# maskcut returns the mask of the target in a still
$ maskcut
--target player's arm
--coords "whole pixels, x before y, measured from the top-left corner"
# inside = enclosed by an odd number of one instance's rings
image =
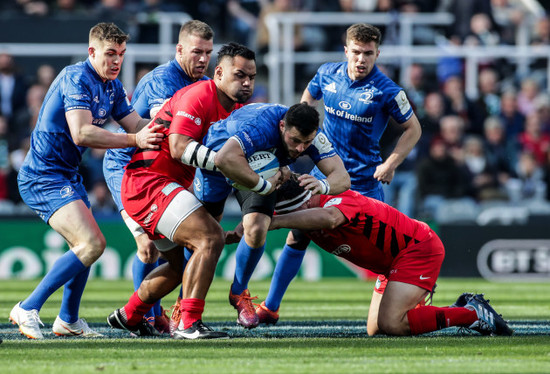
[[[104,149],[111,148],[122,148],[138,146],[142,148],[158,149],[158,143],[162,141],[163,135],[155,133],[160,127],[146,127],[137,134],[132,134],[114,133],[92,124],[93,118],[90,110],[78,109],[68,111],[65,114],[69,129],[74,142],[77,146],[81,146]],[[133,114],[134,128],[141,118],[134,112],[122,119],[125,120]],[[122,120],[118,122],[122,125]],[[130,129],[124,127],[127,131]]]
[[[285,228],[305,230],[310,230],[333,229],[343,224],[347,223],[347,219],[343,213],[337,208],[332,206],[327,208],[313,208],[297,211],[286,214],[277,215],[273,216],[270,226],[270,230]]]
[[[213,171],[217,170],[214,161],[216,152],[198,142],[190,136],[176,133],[171,133],[169,137],[170,152],[173,159],[177,160],[184,164],[199,168]]]
[[[414,112],[411,117],[401,125],[404,130],[397,143],[393,151],[383,163],[377,167],[373,176],[376,179],[383,183],[390,183],[393,179],[396,168],[400,165],[414,147],[420,138],[422,132],[420,124]]]
[[[318,100],[314,99],[313,97],[309,91],[309,90],[306,86],[306,88],[304,91],[300,100],[300,102],[307,102],[310,106],[314,106],[317,104]]]
[[[339,194],[349,189],[351,184],[350,177],[341,159],[338,155],[334,155],[334,156],[323,159],[316,164],[319,169],[326,177],[327,179],[319,180],[310,175],[304,174],[299,177],[300,185],[316,194],[335,195]]]
[[[266,195],[274,191],[279,184],[279,180],[281,177],[281,171],[277,172],[274,176],[266,180],[261,177],[251,169],[246,158],[243,150],[237,140],[230,138],[217,153],[215,160],[215,164],[218,169],[224,176],[249,189],[262,195]]]

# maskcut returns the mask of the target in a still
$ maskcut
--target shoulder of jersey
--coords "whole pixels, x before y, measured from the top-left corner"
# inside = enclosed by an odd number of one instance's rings
[[[339,71],[344,68],[343,67],[344,63],[343,62],[333,63],[335,62],[330,62],[322,65],[319,69],[320,72],[327,73],[335,74],[340,72]]]

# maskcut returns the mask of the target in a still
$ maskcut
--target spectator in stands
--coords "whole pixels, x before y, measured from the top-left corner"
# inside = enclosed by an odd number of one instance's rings
[[[539,165],[535,156],[531,151],[522,151],[519,156],[515,170],[517,177],[510,179],[505,186],[512,203],[531,203],[542,202],[546,199],[547,193],[547,186],[544,181],[544,173],[543,168]]]
[[[533,31],[531,37],[531,45],[550,45],[550,19],[548,15],[547,16],[541,17],[535,20],[533,27]]]
[[[529,115],[531,112],[535,111],[535,101],[541,90],[539,83],[535,79],[531,78],[526,78],[521,81],[520,86],[520,90],[517,97],[517,102],[518,110],[525,116]]]
[[[505,129],[506,137],[509,139],[516,139],[519,134],[524,130],[525,116],[519,111],[517,103],[517,93],[512,90],[505,90],[500,97],[500,114],[499,116],[503,122]]]
[[[550,134],[550,96],[547,92],[542,94],[539,94],[535,100],[535,107],[540,119],[542,127],[542,131],[545,133]]]
[[[499,185],[503,186],[513,174],[513,170],[512,165],[515,165],[517,156],[513,141],[507,140],[505,126],[501,118],[497,116],[491,116],[486,119],[484,123],[484,144],[483,146],[488,164],[496,171]]]
[[[479,72],[478,80],[479,92],[479,96],[475,103],[475,110],[478,114],[479,120],[484,120],[489,116],[498,115],[500,112],[500,108],[499,81],[498,72],[492,68],[485,68]]]
[[[90,192],[89,197],[92,212],[95,216],[99,215],[104,216],[110,216],[118,214],[118,210],[112,198],[109,190],[106,184],[103,180],[99,180],[94,183]]]
[[[36,73],[36,83],[37,83],[45,87],[45,89],[48,89],[51,84],[54,80],[56,76],[56,72],[54,67],[52,65],[48,64],[42,64],[37,68]]]
[[[77,16],[82,16],[87,14],[87,9],[80,3],[76,0],[56,0],[51,10],[51,15],[58,17],[65,17],[67,18]]]
[[[543,133],[540,114],[536,112],[533,112],[527,116],[525,124],[525,130],[519,134],[518,141],[520,151],[527,151],[531,153],[540,167],[546,162],[546,154],[550,148],[550,134]]]
[[[516,44],[518,30],[521,24],[525,21],[527,14],[527,10],[525,7],[523,2],[511,0],[491,0],[491,4],[492,14],[496,23],[499,27],[500,31],[500,36],[502,44],[511,45]]]
[[[46,1],[38,0],[16,0],[16,2],[20,12],[26,15],[33,16],[46,16],[49,11],[49,6]]]
[[[507,197],[499,183],[497,170],[493,166],[488,160],[483,147],[483,137],[476,135],[470,135],[465,138],[464,145],[464,164],[466,173],[466,177],[469,182],[469,195],[478,201],[497,200],[506,200]]]
[[[25,105],[25,98],[27,87],[24,77],[18,73],[13,56],[5,52],[0,52],[0,114],[6,117],[9,123],[13,115]]]
[[[444,143],[448,153],[457,163],[462,164],[464,159],[463,144],[465,133],[465,127],[463,119],[456,115],[448,115],[441,118],[440,125],[440,130],[439,137]]]
[[[31,85],[26,94],[26,105],[17,112],[10,123],[10,135],[9,133],[10,150],[17,148],[23,139],[29,136],[36,124],[41,107],[48,88],[38,84]]]
[[[428,154],[429,145],[434,136],[439,133],[440,129],[439,123],[444,115],[444,100],[442,94],[438,92],[431,92],[427,94],[423,103],[424,112],[422,116],[419,116],[419,120],[422,125],[422,136],[421,136],[419,149],[420,153],[419,157],[422,158]]]
[[[266,23],[266,18],[269,14],[276,13],[294,12],[300,10],[296,6],[293,0],[275,0],[262,4],[262,6],[258,17],[257,28],[257,38],[256,42],[257,48],[260,54],[264,54],[268,51],[269,43],[269,32]],[[298,25],[294,26],[293,50],[304,50],[304,42],[302,36],[302,27]],[[280,43],[284,43],[282,39]]]
[[[429,11],[433,12],[435,8],[433,1],[403,0],[395,1],[396,11],[401,14],[415,15],[423,11],[429,7],[431,7]],[[434,45],[437,35],[437,34],[432,25],[414,24],[411,38],[414,45]]]
[[[451,76],[443,84],[442,90],[445,101],[445,113],[448,114],[456,115],[462,118],[464,122],[465,132],[469,133],[482,134],[482,120],[476,112],[474,103],[465,95],[463,80],[460,76]]]
[[[94,17],[101,20],[110,21],[126,22],[130,19],[130,14],[125,7],[124,0],[100,0],[93,8],[91,12]]]
[[[0,115],[0,202],[3,202],[3,207],[12,207],[14,203],[17,203],[21,200],[17,188],[17,172],[12,165],[9,146],[9,131],[8,122],[5,117]]]
[[[259,16],[261,9],[268,5],[268,0],[228,0],[226,4],[227,11],[231,19],[230,28],[234,40],[251,48],[255,43],[258,25]]]
[[[494,24],[492,17],[492,12],[490,0],[451,0],[446,8],[448,12],[454,15],[455,19],[454,23],[451,26],[448,31],[448,37],[458,37],[462,43],[469,34],[471,31],[471,21],[474,15],[479,14],[484,14],[490,18],[492,23]]]
[[[428,93],[429,89],[429,80],[425,75],[425,71],[423,65],[414,63],[408,67],[407,76],[407,80],[404,85],[405,90],[413,108],[419,117],[423,117],[425,113],[424,105],[423,104]]]
[[[9,131],[8,122],[5,116],[0,115],[0,172],[5,170],[8,166],[9,162],[9,156],[8,139]],[[0,194],[0,199],[2,198],[2,194]],[[1,186],[0,190],[4,190]]]
[[[500,37],[495,28],[488,14],[482,13],[478,13],[473,15],[470,21],[470,31],[466,37],[463,44],[473,46],[497,46],[500,42]]]
[[[85,187],[87,191],[90,191],[97,182],[104,181],[103,168],[103,158],[104,160],[106,149],[90,148],[82,155],[82,161],[80,167],[80,172],[82,175],[84,180],[83,181]]]
[[[467,184],[464,171],[458,164],[453,157],[450,156],[444,142],[441,138],[435,138],[430,145],[428,157],[420,161],[417,167],[418,189],[420,199],[419,212],[419,217],[426,219],[434,219],[437,209],[444,201],[465,196],[467,191]]]
[[[416,213],[416,209],[417,189],[418,185],[417,176],[415,170],[418,158],[418,144],[411,151],[404,160],[397,168],[391,183],[382,185],[384,193],[384,201],[388,204],[394,207],[403,213],[411,217],[415,217]]]
[[[547,202],[550,202],[550,151],[548,151],[547,154],[547,158],[545,163],[543,167],[544,179],[547,188],[546,191],[546,198]]]

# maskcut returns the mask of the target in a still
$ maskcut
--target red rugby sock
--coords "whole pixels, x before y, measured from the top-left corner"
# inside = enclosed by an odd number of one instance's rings
[[[201,299],[193,298],[189,298],[181,300],[180,307],[183,324],[184,329],[186,329],[192,325],[196,321],[202,319],[202,314],[204,310],[205,301]]]
[[[462,307],[454,307],[456,308],[446,307],[423,306],[408,311],[407,316],[412,336],[441,329],[452,326],[469,326],[478,319],[477,314],[475,311]]]
[[[146,304],[139,298],[137,290],[130,298],[128,302],[124,307],[124,309],[127,319],[127,323],[129,326],[133,326],[137,324],[142,320],[144,315],[152,308],[154,304]]]

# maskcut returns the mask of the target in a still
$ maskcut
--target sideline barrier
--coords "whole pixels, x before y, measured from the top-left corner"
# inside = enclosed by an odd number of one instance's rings
[[[19,220],[0,220],[0,279],[33,279],[42,277],[53,264],[68,248],[63,238],[43,222],[36,219],[23,219]],[[89,277],[99,277],[103,279],[117,279],[124,278],[131,279],[131,266],[135,253],[135,241],[122,221],[109,220],[98,222],[107,242],[107,248],[99,260],[93,266]],[[298,276],[303,279],[314,281],[324,277],[363,277],[363,272],[356,271],[355,267],[312,245],[307,251],[303,265]],[[268,233],[265,253],[254,273],[253,279],[266,279],[271,277],[276,261],[284,244],[288,230],[278,230]],[[222,253],[216,271],[216,276],[231,280],[234,272],[236,244],[227,246]],[[224,220],[221,225],[227,230],[233,229],[237,224],[238,220]]]
[[[437,230],[446,248],[446,256],[439,276],[462,277],[483,277],[490,280],[501,281],[548,281],[550,277],[550,241],[547,225],[541,224],[517,225],[494,225],[486,226],[453,224],[455,225],[439,225]],[[0,220],[0,279],[32,279],[42,277],[51,266],[68,248],[62,237],[41,221],[34,219]],[[107,240],[107,247],[105,252],[92,269],[91,276],[106,279],[131,278],[131,265],[135,252],[135,242],[125,225],[117,220],[100,221],[100,227]],[[307,251],[303,265],[298,276],[303,279],[314,281],[324,277],[354,277],[365,278],[367,274],[345,261],[320,249],[312,243]],[[286,238],[288,230],[279,230],[268,233],[265,253],[253,275],[253,279],[269,279]],[[234,273],[236,244],[227,246],[222,253],[216,271],[216,276],[231,280]],[[221,224],[227,230],[233,229],[239,221],[226,219]]]

